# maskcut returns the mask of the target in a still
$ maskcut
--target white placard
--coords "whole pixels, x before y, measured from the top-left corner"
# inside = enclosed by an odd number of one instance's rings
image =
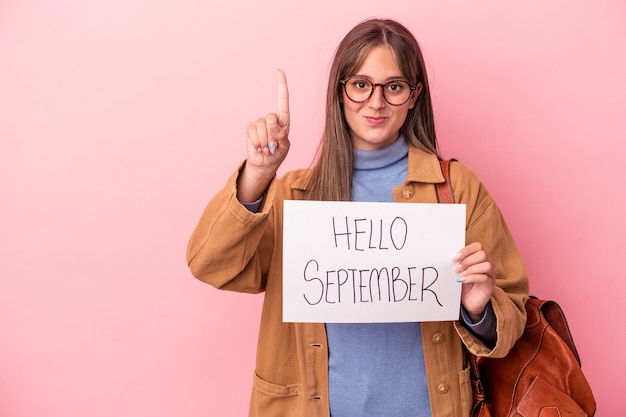
[[[284,201],[283,298],[283,321],[288,322],[409,322],[455,320],[459,319],[461,287],[452,257],[465,245],[465,204],[437,204],[294,201]]]

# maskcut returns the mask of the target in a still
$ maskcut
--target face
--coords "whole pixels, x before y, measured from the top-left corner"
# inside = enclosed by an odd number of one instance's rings
[[[353,147],[359,150],[369,150],[382,149],[390,145],[398,139],[400,130],[407,116],[408,110],[414,107],[421,85],[412,94],[407,102],[397,107],[386,102],[380,87],[375,87],[373,92],[369,99],[360,103],[356,103],[350,100],[343,91],[343,104],[344,114],[350,130],[350,135]],[[387,47],[374,47],[370,51],[355,75],[369,80],[375,84],[383,84],[393,80],[403,80],[404,78],[393,56],[391,49]]]

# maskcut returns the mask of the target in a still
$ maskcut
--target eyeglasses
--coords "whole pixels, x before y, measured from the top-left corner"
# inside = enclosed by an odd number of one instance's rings
[[[410,99],[412,92],[418,87],[410,85],[407,81],[397,80],[390,81],[384,84],[378,83],[373,83],[368,79],[357,76],[338,81],[343,87],[346,95],[352,102],[361,103],[367,101],[372,95],[375,87],[381,86],[383,96],[386,102],[394,106],[399,106],[404,104]]]

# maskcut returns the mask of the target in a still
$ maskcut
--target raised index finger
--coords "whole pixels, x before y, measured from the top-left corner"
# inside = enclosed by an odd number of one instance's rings
[[[280,68],[278,71],[278,122],[281,127],[286,128],[289,126],[290,119],[289,114],[289,96],[287,82],[285,74]]]

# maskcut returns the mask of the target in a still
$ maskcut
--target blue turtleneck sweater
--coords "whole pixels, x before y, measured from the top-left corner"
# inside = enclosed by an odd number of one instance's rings
[[[329,398],[332,417],[381,417],[431,417],[422,346],[420,323],[326,323],[329,353]],[[405,139],[401,137],[385,149],[369,151],[354,150],[352,201],[377,202],[393,202],[392,188],[404,183],[408,168],[408,147]]]

